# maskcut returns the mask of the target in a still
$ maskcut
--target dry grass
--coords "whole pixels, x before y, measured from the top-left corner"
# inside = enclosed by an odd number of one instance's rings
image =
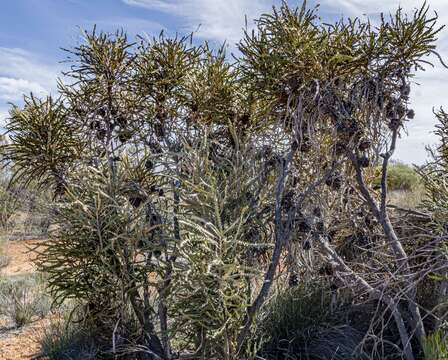
[[[425,197],[425,191],[423,186],[417,186],[411,190],[394,190],[389,193],[389,204],[397,206],[401,208],[410,209],[416,209],[421,204]]]
[[[21,327],[35,320],[45,317],[50,311],[51,300],[45,293],[42,277],[37,274],[30,276],[26,276],[12,277],[0,279],[0,315],[6,316],[17,327]]]
[[[6,249],[7,243],[7,241],[5,237],[1,236],[0,239],[0,269],[4,268],[5,267],[9,264],[10,260],[9,255],[8,257]]]

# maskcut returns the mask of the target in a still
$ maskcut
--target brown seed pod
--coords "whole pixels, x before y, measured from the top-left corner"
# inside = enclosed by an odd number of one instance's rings
[[[337,142],[334,147],[334,154],[338,156],[343,155],[346,153],[347,148],[345,143],[341,142]]]
[[[408,119],[414,119],[415,115],[415,111],[413,109],[409,109],[406,115]]]
[[[331,243],[332,243],[334,239],[337,234],[337,230],[333,229],[329,231],[327,235],[327,240]]]
[[[406,115],[407,111],[406,107],[404,107],[406,106],[400,103],[397,107],[396,112],[397,110],[397,116],[400,118],[404,117]]]
[[[159,137],[163,137],[165,134],[165,130],[163,125],[159,123],[155,124],[154,123],[154,128],[155,134]]]
[[[325,184],[334,190],[339,190],[342,186],[342,180],[341,176],[335,174],[335,175],[329,177],[325,182]]]
[[[100,140],[104,140],[104,139],[106,135],[106,130],[104,129],[99,129],[96,134],[97,139]]]
[[[123,116],[121,115],[116,118],[116,122],[119,126],[124,127],[127,123],[127,119]]]
[[[299,150],[303,153],[307,153],[310,152],[311,149],[311,145],[309,141],[305,141],[304,139],[300,145],[300,146]]]
[[[239,123],[243,125],[248,125],[250,121],[250,114],[248,113],[244,113],[239,119]]]
[[[366,83],[364,89],[364,94],[365,98],[369,101],[371,101],[375,100],[379,91],[379,87],[377,82],[375,80],[371,79],[369,79]]]
[[[310,225],[306,222],[306,220],[301,217],[298,219],[296,219],[295,226],[296,224],[296,228],[299,233],[308,233],[311,229]]]
[[[322,275],[326,275],[330,276],[334,274],[334,271],[332,266],[328,263],[325,263],[319,270],[319,274]]]
[[[288,279],[288,284],[290,287],[294,287],[298,285],[299,283],[298,275],[294,273],[291,273]]]
[[[388,125],[389,129],[393,131],[399,129],[402,124],[400,119],[398,118],[394,118],[392,119],[391,119]]]
[[[149,159],[148,158],[145,162],[145,168],[148,170],[152,170],[154,166],[153,161]]]
[[[305,240],[302,245],[303,249],[307,251],[309,251],[311,249],[311,245],[309,240]]]
[[[408,83],[405,84],[404,83],[400,89],[400,92],[402,96],[408,97],[410,95],[411,89],[410,84]]]
[[[363,156],[358,157],[358,164],[362,167],[364,168],[369,167],[370,163],[370,159],[365,155],[361,155]]]
[[[99,116],[104,117],[106,114],[106,109],[104,108],[100,108],[97,112]]]
[[[119,140],[123,143],[128,141],[132,136],[132,135],[131,131],[127,130],[122,130],[118,135]]]
[[[394,117],[395,115],[395,102],[392,98],[387,104],[385,109],[386,117],[390,119]]]
[[[323,221],[318,221],[316,224],[316,228],[317,232],[321,234],[325,232],[325,225]]]
[[[134,208],[138,208],[146,199],[144,196],[140,195],[136,194],[138,195],[133,195],[128,198],[128,199],[130,203]]]
[[[369,140],[365,139],[361,139],[358,145],[358,149],[361,151],[365,151],[371,147],[372,146],[372,142]]]
[[[99,130],[101,127],[101,122],[97,120],[92,121],[89,125],[89,128],[92,130]]]

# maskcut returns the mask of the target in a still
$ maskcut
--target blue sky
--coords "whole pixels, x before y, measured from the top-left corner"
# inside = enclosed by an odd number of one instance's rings
[[[117,28],[124,28],[132,39],[137,34],[156,35],[162,30],[170,34],[179,33],[184,34],[196,30],[197,40],[206,40],[217,44],[227,40],[231,51],[241,35],[246,15],[250,25],[252,20],[275,5],[279,4],[281,0],[3,0],[0,4],[0,124],[4,122],[8,112],[8,102],[20,104],[23,93],[33,92],[40,94],[55,93],[57,76],[63,67],[61,63],[65,55],[59,48],[75,46],[80,40],[80,28],[91,29],[95,23],[99,29],[111,31]],[[435,122],[431,108],[443,106],[448,110],[448,70],[436,63],[436,67],[420,74],[416,80],[420,85],[414,85],[412,94],[413,106],[416,111],[416,117],[408,126],[409,135],[402,138],[395,157],[409,163],[421,163],[425,161],[425,145],[434,144],[435,138],[431,133]],[[326,20],[330,21],[340,16],[368,16],[374,19],[379,13],[392,11],[400,5],[407,11],[411,11],[423,2],[416,0],[321,0],[320,15]],[[431,9],[438,12],[441,24],[448,24],[448,0],[428,0]],[[448,62],[448,28],[441,33],[438,43],[440,53]],[[289,0],[290,5],[301,5],[299,1]],[[316,1],[308,1],[309,5],[315,5]]]

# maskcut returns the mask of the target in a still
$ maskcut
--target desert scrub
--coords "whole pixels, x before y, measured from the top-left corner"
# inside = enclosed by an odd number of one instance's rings
[[[421,185],[421,177],[415,170],[412,166],[399,162],[395,162],[388,168],[388,174],[387,183],[389,190],[394,191],[398,190],[407,191],[413,191],[418,190]],[[380,185],[381,177],[377,176],[374,181],[374,185],[378,186]],[[378,173],[380,170],[378,167]]]
[[[95,336],[79,322],[70,322],[69,319],[68,312],[55,319],[44,329],[40,339],[41,352],[47,360],[68,359],[75,360],[94,359],[98,358],[99,352],[94,343]]]
[[[424,341],[423,350],[425,355],[425,359],[428,360],[436,359],[439,360],[448,360],[448,339],[441,329],[432,334],[427,336]]]
[[[4,278],[0,279],[0,314],[5,316],[14,322],[15,326],[20,327],[29,323],[38,318],[42,318],[47,315],[50,310],[51,304],[50,298],[45,294],[43,282],[39,275],[34,276],[30,276],[14,278]]]
[[[368,359],[365,355],[358,352],[358,347],[362,341],[363,333],[349,325],[345,324],[339,311],[331,311],[331,296],[328,287],[323,284],[316,282],[293,287],[280,292],[268,303],[260,317],[259,322],[258,336],[261,342],[261,357],[269,359],[277,359],[280,353],[285,359],[311,359],[315,360],[326,359]]]
[[[2,236],[1,238],[0,236],[0,269],[8,265],[9,261],[9,258],[7,254],[6,253],[6,244],[7,240]]]
[[[7,189],[7,185],[6,185],[4,180],[0,179],[0,228],[3,230],[7,230],[10,224],[11,224],[11,220],[13,216],[20,207],[19,200],[17,196],[18,195],[17,191],[13,190]]]
[[[388,170],[387,185],[390,192],[389,203],[399,207],[412,209],[420,206],[425,197],[425,191],[420,174],[415,170],[413,166],[396,161],[390,165]],[[375,168],[375,173],[372,185],[376,188],[380,189],[381,177],[381,171],[380,167]]]

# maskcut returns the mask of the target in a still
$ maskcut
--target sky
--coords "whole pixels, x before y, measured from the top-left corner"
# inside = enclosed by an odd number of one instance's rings
[[[57,93],[56,80],[64,66],[65,53],[60,49],[74,47],[81,41],[81,29],[91,30],[96,23],[98,29],[109,31],[122,27],[132,40],[138,34],[156,35],[162,30],[169,34],[186,34],[195,30],[197,40],[206,40],[216,45],[226,42],[230,51],[235,51],[235,44],[241,37],[246,17],[250,28],[260,14],[270,11],[273,5],[279,5],[281,0],[0,0],[0,127],[6,122],[10,102],[20,105],[24,94],[31,92],[41,95]],[[417,115],[407,126],[407,134],[400,139],[394,158],[410,164],[423,164],[427,157],[425,146],[434,145],[437,139],[433,133],[435,122],[433,108],[445,107],[448,111],[448,71],[434,58],[430,58],[436,66],[418,74],[412,87],[411,106]],[[407,12],[411,12],[423,2],[416,0],[320,0],[320,15],[324,21],[331,21],[343,16],[370,17],[374,22],[381,12],[388,13],[400,6]],[[440,25],[448,24],[448,0],[426,0],[431,10],[437,12]],[[448,64],[448,28],[439,33],[438,51]],[[291,6],[300,6],[302,1],[288,0]],[[316,0],[308,0],[309,7],[316,5]]]

